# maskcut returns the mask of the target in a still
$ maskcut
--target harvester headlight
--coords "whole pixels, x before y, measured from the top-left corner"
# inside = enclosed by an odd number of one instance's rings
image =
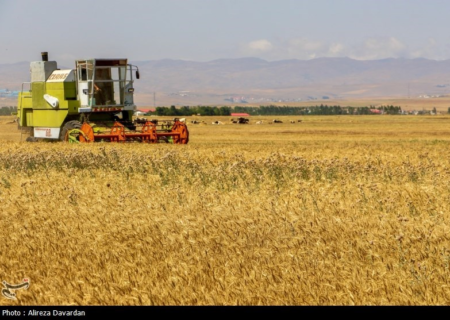
[[[134,92],[134,88],[128,88],[128,93],[133,93]]]

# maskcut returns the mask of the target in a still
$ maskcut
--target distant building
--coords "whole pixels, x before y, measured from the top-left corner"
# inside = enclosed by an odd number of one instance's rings
[[[8,89],[0,89],[0,97],[10,98],[14,98],[18,97],[19,91],[11,91]]]
[[[157,110],[154,108],[140,108],[134,113],[140,112],[144,114],[152,112],[154,112]]]

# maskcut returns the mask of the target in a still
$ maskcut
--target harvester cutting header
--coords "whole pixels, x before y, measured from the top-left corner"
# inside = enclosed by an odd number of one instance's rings
[[[26,141],[36,141],[42,139],[58,140],[70,142],[129,142],[133,141],[150,143],[167,142],[178,144],[187,144],[189,139],[189,134],[185,123],[175,119],[169,128],[163,128],[159,126],[157,121],[146,121],[142,123],[133,122],[133,115],[136,110],[134,102],[134,77],[139,80],[139,71],[137,67],[128,63],[126,59],[97,59],[75,60],[75,69],[58,70],[56,61],[48,61],[48,52],[42,52],[42,61],[30,62],[31,82],[24,82],[18,98],[18,120],[19,129],[30,127],[32,134]],[[29,85],[28,92],[24,89]]]

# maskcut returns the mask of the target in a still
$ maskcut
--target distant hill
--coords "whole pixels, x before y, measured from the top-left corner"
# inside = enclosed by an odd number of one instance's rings
[[[256,58],[242,58],[240,59],[222,59],[206,62],[175,60],[129,61],[139,67],[141,78],[135,82],[136,102],[143,105],[180,104],[180,105],[230,103],[242,101],[267,104],[271,101],[288,100],[340,99],[378,97],[416,97],[422,95],[450,95],[450,60],[439,61],[423,59],[390,59],[362,61],[345,58],[321,58],[309,60],[284,60],[271,62]],[[22,82],[29,81],[29,61],[12,64],[0,64],[0,89],[20,90]]]

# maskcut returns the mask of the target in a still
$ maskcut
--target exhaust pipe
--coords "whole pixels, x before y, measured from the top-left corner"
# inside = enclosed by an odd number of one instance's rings
[[[43,61],[48,61],[48,52],[41,52],[42,60]]]

